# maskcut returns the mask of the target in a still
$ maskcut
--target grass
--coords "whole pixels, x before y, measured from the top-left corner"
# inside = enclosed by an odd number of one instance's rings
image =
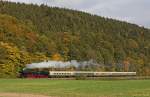
[[[53,96],[64,97],[150,97],[150,80],[119,80],[111,81],[85,80],[57,80],[39,79],[0,79],[0,92],[19,93],[24,93],[41,94]]]

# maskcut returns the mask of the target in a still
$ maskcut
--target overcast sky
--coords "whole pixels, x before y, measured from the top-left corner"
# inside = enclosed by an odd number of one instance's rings
[[[64,7],[67,8],[79,10],[88,12],[89,13],[96,14],[98,15],[112,18],[127,21],[133,23],[135,23],[142,26],[149,27],[150,29],[150,0],[8,0],[11,1],[24,2],[29,3],[46,4],[50,6]]]

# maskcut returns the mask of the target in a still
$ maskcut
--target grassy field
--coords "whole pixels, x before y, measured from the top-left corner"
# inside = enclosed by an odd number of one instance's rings
[[[89,80],[57,80],[39,79],[32,80],[30,79],[0,79],[0,93],[24,93],[41,94],[53,96],[62,97],[150,97],[150,80],[123,80],[107,81]]]

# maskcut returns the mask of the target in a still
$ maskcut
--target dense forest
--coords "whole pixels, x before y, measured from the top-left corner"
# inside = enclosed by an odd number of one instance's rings
[[[119,21],[90,14],[83,12],[61,8],[49,7],[45,5],[41,5],[25,4],[8,2],[0,1],[0,77],[16,77],[19,75],[19,71],[28,63],[39,62],[46,60],[53,60],[70,61],[70,60],[85,61],[92,60],[100,65],[95,68],[86,67],[85,70],[110,71],[136,71],[139,75],[143,75],[145,76],[150,75],[150,30],[143,27],[140,27],[137,25]]]

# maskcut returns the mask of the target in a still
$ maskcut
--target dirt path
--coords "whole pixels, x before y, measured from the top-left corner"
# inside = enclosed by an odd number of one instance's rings
[[[51,97],[53,96],[49,96],[39,95],[29,94],[17,93],[0,93],[0,97]]]

